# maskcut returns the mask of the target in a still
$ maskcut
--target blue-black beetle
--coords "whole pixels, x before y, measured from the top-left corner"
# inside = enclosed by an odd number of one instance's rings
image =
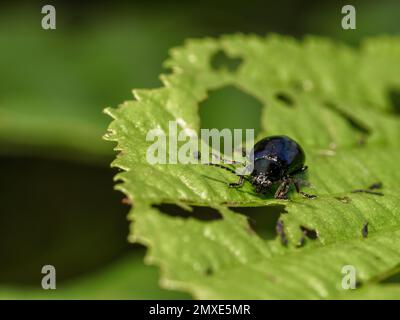
[[[269,190],[273,184],[279,183],[279,186],[274,195],[275,198],[280,199],[286,198],[291,184],[294,184],[297,192],[306,197],[311,199],[317,197],[300,191],[300,180],[296,179],[295,175],[304,172],[307,168],[305,165],[305,153],[299,144],[292,139],[286,136],[270,136],[258,141],[254,146],[252,154],[254,157],[254,167],[249,175],[239,175],[239,181],[235,183],[230,183],[229,186],[237,188],[243,186],[245,180],[249,181],[255,188],[256,193],[263,194]],[[236,174],[235,170],[220,164],[208,163],[206,164],[222,168]],[[221,158],[226,164],[230,162]],[[231,164],[237,164],[237,162],[231,162]]]

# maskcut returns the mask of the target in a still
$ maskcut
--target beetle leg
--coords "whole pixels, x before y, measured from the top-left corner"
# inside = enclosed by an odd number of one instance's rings
[[[305,198],[310,199],[314,199],[318,196],[310,194],[304,192],[300,192],[300,194]]]
[[[285,199],[289,191],[290,185],[290,180],[286,179],[283,179],[282,182],[276,191],[274,195],[274,198],[279,199]]]
[[[293,182],[295,186],[297,194],[298,193],[302,192],[300,190],[300,184],[298,180],[294,180]]]
[[[293,182],[295,186],[297,193],[301,194],[304,197],[309,199],[313,199],[317,197],[314,195],[308,194],[304,192],[300,191],[300,185],[299,180],[295,179],[293,179]]]
[[[234,188],[239,188],[243,186],[244,182],[244,176],[240,176],[239,179],[239,181],[235,183],[229,183],[229,187]]]
[[[205,165],[216,167],[223,169],[232,173],[236,174],[235,170],[232,169],[228,167],[224,166],[220,164],[209,163],[205,163]]]

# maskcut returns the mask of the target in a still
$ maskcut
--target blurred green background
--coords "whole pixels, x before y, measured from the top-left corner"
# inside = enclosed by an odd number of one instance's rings
[[[400,1],[350,1],[357,9],[357,29],[345,31],[341,27],[341,9],[345,2],[337,1],[251,1],[242,2],[205,0],[189,2],[147,1],[114,2],[24,1],[2,2],[0,14],[0,231],[0,298],[71,298],[160,299],[191,298],[187,294],[160,289],[158,283],[158,269],[143,264],[144,248],[127,244],[128,224],[126,217],[129,208],[121,203],[122,195],[113,190],[112,176],[116,173],[108,167],[114,156],[113,145],[102,140],[110,119],[101,112],[105,107],[115,106],[132,97],[132,88],[149,88],[161,86],[158,75],[163,72],[162,63],[167,57],[169,48],[179,45],[188,37],[217,36],[221,34],[237,32],[263,34],[274,32],[301,37],[306,34],[323,35],[357,46],[362,37],[383,34],[399,34],[399,29]],[[222,92],[212,93],[201,110],[202,127],[247,127],[258,119],[260,109],[249,105],[254,103],[233,88],[228,88]],[[57,291],[45,291],[40,289],[42,265],[53,264],[57,270]],[[43,30],[41,26],[41,7],[46,4],[53,4],[57,11],[57,30]]]

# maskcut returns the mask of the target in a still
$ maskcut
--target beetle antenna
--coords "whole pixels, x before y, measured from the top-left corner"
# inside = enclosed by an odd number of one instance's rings
[[[245,165],[245,163],[238,161],[234,160],[226,159],[221,156],[214,153],[211,153],[211,155],[212,157],[217,159],[221,162],[226,164],[237,165]],[[199,160],[200,160],[202,155],[200,155],[202,154],[198,151],[194,153],[194,157]]]
[[[220,168],[235,174],[236,175],[238,175],[235,170],[226,166],[220,164],[209,162],[205,163],[202,164],[206,165]],[[241,163],[236,161],[231,163],[227,162],[227,160],[226,160],[221,157],[220,158],[221,161],[226,161],[223,163],[230,164],[243,164]],[[194,155],[195,158],[200,160],[201,158],[201,154],[198,150]],[[212,156],[215,156],[213,153]]]
[[[237,174],[237,172],[231,168],[224,166],[224,165],[207,162],[209,163],[204,163],[204,165],[206,165],[211,166],[223,169],[232,173],[236,175],[236,176],[240,176],[249,181],[249,177],[248,177],[244,175]],[[197,151],[194,155],[196,159],[201,159],[201,153]]]
[[[237,175],[235,170],[232,169],[228,167],[224,166],[220,164],[209,163],[205,163],[205,165],[212,166],[227,170],[228,171],[235,174],[236,175]]]
[[[219,160],[224,163],[229,164],[235,164],[246,165],[243,162],[232,160],[229,159],[229,160],[222,157],[222,156],[214,154],[215,153],[211,153],[211,156],[218,159]]]

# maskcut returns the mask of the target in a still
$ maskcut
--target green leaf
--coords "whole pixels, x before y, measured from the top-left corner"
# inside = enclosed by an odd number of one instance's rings
[[[105,139],[118,142],[116,149],[120,153],[112,165],[124,170],[116,176],[117,187],[133,201],[134,206],[129,216],[133,222],[130,240],[145,244],[150,248],[145,261],[160,266],[162,273],[161,280],[164,287],[190,292],[197,298],[347,298],[370,297],[395,297],[399,290],[399,285],[383,285],[378,282],[400,272],[400,201],[399,190],[400,172],[397,167],[400,160],[400,120],[395,97],[400,90],[400,39],[383,37],[366,40],[357,50],[322,38],[307,38],[301,41],[275,35],[262,38],[255,36],[233,35],[216,39],[190,40],[182,47],[173,49],[166,65],[173,73],[161,77],[164,88],[134,91],[135,100],[126,102],[118,108],[105,111],[114,118]],[[317,199],[309,200],[291,192],[289,201],[255,194],[251,186],[246,184],[242,189],[229,189],[226,184],[237,180],[233,174],[213,167],[181,164],[151,165],[146,162],[146,151],[151,143],[146,141],[146,134],[150,129],[161,128],[168,133],[168,121],[179,119],[183,128],[200,130],[199,103],[207,98],[208,91],[232,85],[258,99],[263,106],[260,137],[277,134],[285,134],[295,139],[304,147],[307,157],[309,187],[303,190],[318,195]],[[281,215],[288,244],[283,246],[278,236],[267,241],[255,233],[245,215],[232,211],[232,207],[257,207],[261,213],[269,208],[283,208]],[[218,210],[223,219],[208,221],[168,214],[162,204],[176,204],[173,208],[177,214],[183,208],[189,211],[201,206]],[[236,71],[223,67],[216,69],[210,65],[214,55],[222,49],[229,58],[241,58],[242,62]],[[356,268],[357,290],[342,289],[342,268],[347,264]],[[383,183],[382,195],[351,192],[357,189],[364,189],[377,182]],[[302,247],[304,229],[315,235],[316,239],[306,238]],[[363,238],[362,228],[368,221],[369,237]],[[289,106],[282,95],[291,99]]]

